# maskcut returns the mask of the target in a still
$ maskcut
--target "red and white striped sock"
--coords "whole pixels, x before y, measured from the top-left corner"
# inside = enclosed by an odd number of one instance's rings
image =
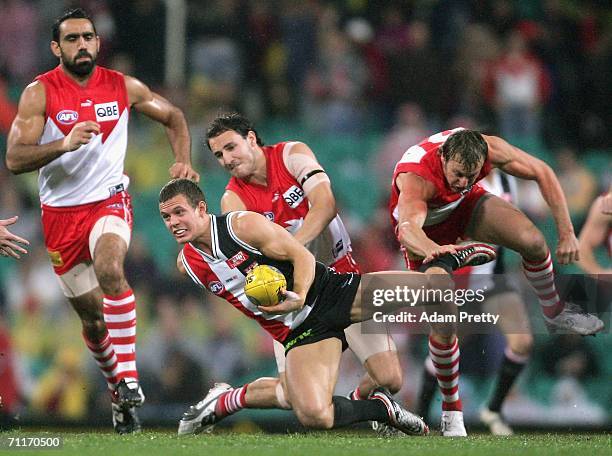
[[[459,368],[460,352],[458,344],[458,340],[456,337],[452,343],[447,345],[436,342],[430,335],[429,342],[429,352],[435,371],[435,373],[443,399],[442,406],[443,411],[462,411],[462,404],[459,395]]]
[[[361,396],[361,392],[359,386],[358,386],[350,393],[349,398],[352,400],[364,400],[368,398],[362,398]]]
[[[220,395],[215,406],[215,413],[219,419],[235,413],[246,407],[246,403],[245,398],[248,384],[246,384],[241,387],[231,390]]]
[[[83,337],[87,346],[95,361],[105,378],[110,392],[114,391],[117,380],[116,375],[118,361],[108,331],[101,342],[94,342],[88,339],[85,333],[83,332]]]
[[[117,371],[117,381],[126,378],[138,379],[138,373],[136,367],[136,352],[135,348],[136,338],[136,318],[135,299],[131,289],[117,296],[111,296],[105,295],[103,301],[103,309],[104,319],[118,360]]]
[[[536,262],[530,262],[523,258],[522,263],[524,274],[530,283],[536,294],[540,303],[543,314],[549,318],[553,318],[560,314],[564,308],[564,304],[557,293],[554,280],[555,280],[551,255],[549,251],[544,261]]]

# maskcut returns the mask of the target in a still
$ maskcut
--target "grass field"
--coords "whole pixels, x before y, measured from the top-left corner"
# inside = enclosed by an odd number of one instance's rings
[[[0,453],[22,454],[93,455],[149,456],[158,454],[169,455],[189,455],[288,456],[382,455],[386,456],[416,454],[421,454],[485,456],[503,454],[539,455],[544,454],[567,455],[612,455],[612,434],[606,433],[583,434],[563,433],[520,434],[510,437],[494,437],[482,434],[476,434],[463,439],[452,439],[436,436],[394,439],[380,439],[367,432],[358,431],[336,432],[313,432],[287,434],[241,433],[218,433],[211,435],[180,437],[169,431],[150,431],[130,436],[120,436],[110,433],[80,432],[45,432],[12,431],[0,433]],[[6,449],[9,438],[20,438],[34,436],[62,436],[64,448],[40,450]]]

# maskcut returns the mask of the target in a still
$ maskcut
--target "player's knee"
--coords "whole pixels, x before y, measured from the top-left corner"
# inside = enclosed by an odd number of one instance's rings
[[[294,409],[300,423],[306,427],[316,429],[329,429],[333,427],[334,416],[331,404],[324,404],[310,403]]]
[[[121,259],[116,258],[106,260],[98,259],[94,262],[94,267],[100,286],[106,293],[113,294],[118,294],[118,290],[116,293],[113,289],[119,286],[118,284],[122,283],[124,279],[123,265]]]
[[[376,384],[386,388],[393,394],[397,393],[403,387],[403,374],[399,362],[390,361],[384,369],[378,369],[373,378]]]
[[[84,315],[80,315],[82,324],[83,331],[89,340],[95,341],[103,339],[106,335],[107,329],[102,314],[89,314]]]
[[[527,257],[532,260],[546,259],[545,258],[549,250],[543,234],[535,227],[517,233],[517,235],[523,248],[522,255]]]

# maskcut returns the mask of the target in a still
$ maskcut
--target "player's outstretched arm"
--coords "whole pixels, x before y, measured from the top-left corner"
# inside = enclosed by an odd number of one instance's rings
[[[556,252],[557,260],[562,264],[567,264],[579,260],[579,250],[578,243],[571,220],[566,199],[559,182],[553,170],[543,161],[510,144],[501,138],[493,136],[484,136],[489,146],[489,157],[494,167],[497,167],[507,173],[520,178],[536,181],[543,197],[550,209],[558,230],[559,241]]]
[[[0,256],[10,256],[19,260],[20,256],[19,253],[25,254],[29,253],[21,245],[29,245],[29,241],[13,234],[6,227],[17,222],[18,217],[16,216],[7,219],[0,219]]]
[[[435,187],[429,182],[413,173],[402,173],[397,176],[395,183],[399,191],[397,236],[399,241],[411,256],[421,258],[426,262],[443,253],[455,253],[454,246],[450,245],[441,246],[429,238],[422,228],[427,217],[427,201],[435,195]]]
[[[46,98],[45,91],[42,83],[36,81],[27,86],[20,98],[17,115],[12,124],[9,132],[6,159],[7,168],[14,174],[19,174],[36,170],[49,163],[67,152],[78,149],[82,145],[88,143],[94,135],[99,133],[99,125],[95,122],[89,121],[77,123],[65,138],[39,145],[38,142],[44,130]]]
[[[330,180],[311,149],[306,144],[299,142],[287,143],[283,152],[283,159],[288,170],[303,188],[309,203],[309,209],[300,228],[292,234],[304,246],[321,234],[337,214],[336,200],[332,191]]]
[[[199,174],[192,169],[191,160],[191,140],[186,120],[182,111],[160,95],[152,91],[144,83],[133,77],[125,75],[125,80],[130,106],[150,118],[164,125],[176,161],[169,170],[172,178],[187,178],[199,183]]]
[[[294,299],[282,302],[275,306],[261,308],[261,310],[270,313],[287,313],[303,307],[308,291],[314,279],[315,271],[315,257],[289,233],[281,227],[271,222],[262,215],[254,212],[243,212],[234,217],[232,221],[232,228],[238,237],[259,250],[266,256],[277,260],[290,261],[294,268],[293,274],[294,282],[292,291],[298,295],[300,299]]]
[[[580,255],[580,260],[578,264],[584,271],[590,274],[612,274],[612,268],[605,268],[597,262],[594,253],[595,249],[604,243],[612,222],[612,214],[607,214],[603,212],[604,197],[600,196],[595,201],[591,207],[586,221],[579,235]]]

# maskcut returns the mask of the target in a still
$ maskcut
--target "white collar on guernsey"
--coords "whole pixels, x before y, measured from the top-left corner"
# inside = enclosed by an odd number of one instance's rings
[[[218,261],[222,259],[219,254],[220,250],[218,247],[218,231],[216,221],[216,217],[212,214],[208,214],[210,219],[210,225],[211,247],[211,254],[209,254],[203,250],[198,248],[194,243],[190,242],[189,241],[189,245],[200,254],[208,260],[213,261]]]

